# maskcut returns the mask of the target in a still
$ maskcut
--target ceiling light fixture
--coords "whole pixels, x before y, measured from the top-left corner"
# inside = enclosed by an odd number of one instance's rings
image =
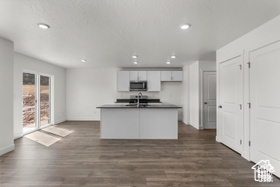
[[[49,29],[51,27],[49,25],[42,23],[38,23],[37,26],[43,29]]]
[[[167,61],[166,64],[170,64],[170,61]]]
[[[188,30],[186,29],[190,28],[191,25],[189,24],[183,24],[185,25],[181,25],[181,29],[184,30]]]
[[[172,55],[171,58],[174,59],[177,57],[174,55]]]
[[[85,59],[80,60],[83,62],[84,62],[88,61]]]
[[[137,62],[136,60],[134,63],[135,65],[139,63]]]
[[[133,55],[132,58],[136,59],[137,57],[137,55]]]

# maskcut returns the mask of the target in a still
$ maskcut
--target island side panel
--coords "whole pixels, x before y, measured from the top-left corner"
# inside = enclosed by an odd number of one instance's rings
[[[101,139],[139,139],[139,110],[137,109],[120,109],[118,108],[114,109],[110,108],[106,109],[107,108],[102,108],[101,111],[101,136],[100,134]]]
[[[178,109],[140,109],[139,113],[140,117],[139,116],[140,123],[139,121],[140,131],[140,139],[178,139]]]

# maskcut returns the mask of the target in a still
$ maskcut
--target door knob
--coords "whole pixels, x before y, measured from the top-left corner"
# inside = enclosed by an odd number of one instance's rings
[[[206,102],[204,102],[204,104],[209,104]]]

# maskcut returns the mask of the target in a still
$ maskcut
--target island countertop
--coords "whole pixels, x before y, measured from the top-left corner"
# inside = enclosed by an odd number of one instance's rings
[[[165,103],[156,104],[152,103],[154,104],[142,105],[140,105],[140,107],[135,106],[137,105],[121,104],[118,103],[114,104],[107,104],[97,107],[98,108],[104,109],[106,108],[110,109],[109,108],[115,109],[119,108],[120,109],[150,109],[156,108],[157,109],[179,109],[183,107],[181,107],[176,105],[170,104],[163,104]]]

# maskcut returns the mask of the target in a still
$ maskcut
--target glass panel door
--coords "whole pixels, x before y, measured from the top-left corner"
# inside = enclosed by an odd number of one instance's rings
[[[30,131],[36,128],[36,76],[35,74],[27,73],[23,73],[23,128],[24,132]]]
[[[44,76],[41,75],[40,78],[40,127],[50,124],[50,77]]]

